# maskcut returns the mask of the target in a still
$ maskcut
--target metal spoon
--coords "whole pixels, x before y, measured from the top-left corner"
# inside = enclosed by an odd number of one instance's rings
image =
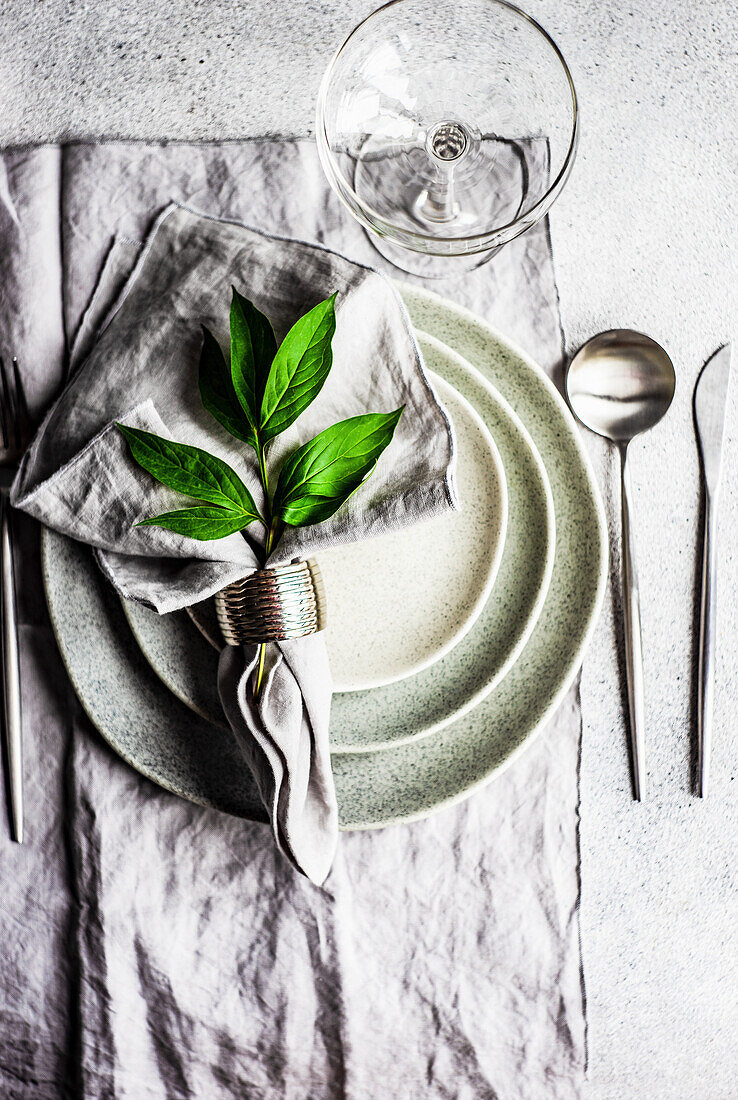
[[[628,445],[634,437],[654,427],[669,409],[675,390],[675,371],[669,356],[659,344],[643,334],[628,329],[616,329],[599,334],[588,341],[571,360],[566,377],[567,396],[574,413],[587,428],[617,444],[621,458],[622,492],[622,575],[626,666],[628,689],[634,798],[640,801],[645,797],[646,782],[643,671],[638,582],[634,558],[634,540],[632,528],[632,491],[627,453]]]

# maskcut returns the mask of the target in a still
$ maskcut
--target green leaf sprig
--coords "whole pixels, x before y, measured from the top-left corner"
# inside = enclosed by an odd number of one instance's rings
[[[230,434],[255,450],[264,498],[264,515],[259,511],[247,486],[227,463],[202,449],[169,440],[142,430],[118,424],[137,463],[162,484],[196,501],[194,505],[145,519],[136,526],[158,526],[198,540],[214,540],[243,530],[258,521],[266,528],[264,564],[274,550],[286,526],[309,526],[329,519],[372,473],[380,456],[391,441],[404,408],[388,413],[371,413],[352,417],[325,429],[284,460],[273,495],[270,491],[266,459],[271,442],[295,422],[321,391],[332,367],[332,341],[336,326],[335,294],[309,311],[294,324],[278,348],[269,320],[233,287],[230,311],[230,369],[215,337],[204,327],[199,369],[199,387],[203,405]],[[255,693],[259,693],[263,674],[265,647],[261,645]]]

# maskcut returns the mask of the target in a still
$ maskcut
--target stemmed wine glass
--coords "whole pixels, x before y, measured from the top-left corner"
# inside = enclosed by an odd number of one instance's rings
[[[360,23],[337,51],[325,72],[318,98],[316,123],[319,154],[328,180],[350,211],[368,230],[378,250],[400,268],[425,277],[447,277],[480,265],[543,217],[561,191],[571,171],[577,145],[578,117],[576,94],[567,64],[553,40],[533,19],[505,0],[392,0]]]

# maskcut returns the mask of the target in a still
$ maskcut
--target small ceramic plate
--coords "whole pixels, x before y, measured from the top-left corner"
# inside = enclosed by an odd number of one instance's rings
[[[468,796],[507,767],[543,727],[572,684],[599,613],[607,574],[607,541],[602,506],[579,433],[558,392],[538,366],[477,317],[427,291],[402,286],[401,290],[414,324],[451,343],[508,397],[534,436],[549,474],[557,517],[556,554],[550,587],[539,619],[521,655],[497,689],[467,715],[429,738],[372,753],[335,755],[332,761],[342,829],[376,828],[419,818]],[[44,580],[51,617],[64,663],[87,714],[116,752],[138,770],[164,788],[190,800],[249,818],[264,819],[252,776],[230,733],[207,723],[173,697],[147,663],[128,628],[118,600],[104,580],[89,549],[45,529],[42,540]]]
[[[442,378],[429,371],[429,377],[453,424],[456,450],[456,478],[461,510],[420,522],[402,530],[323,551],[317,555],[326,591],[328,613],[325,637],[336,692],[347,692],[381,687],[422,671],[449,652],[468,632],[488,600],[502,556],[507,522],[508,496],[500,454],[484,422],[464,397]]]
[[[505,675],[530,634],[541,608],[551,576],[555,540],[553,504],[547,476],[534,445],[512,409],[473,367],[439,342],[419,332],[418,337],[426,364],[434,379],[440,375],[469,401],[498,445],[507,482],[508,520],[503,552],[494,585],[489,590],[472,628],[443,657],[414,675],[373,690],[336,694],[332,703],[331,744],[333,752],[372,752],[426,735],[474,707]],[[160,616],[139,605],[127,604],[125,610],[140,645],[153,667],[176,695],[210,720],[223,721],[214,672],[215,659],[203,637],[191,627],[188,642],[186,616]],[[475,513],[474,499],[467,500],[467,510]],[[333,604],[328,604],[328,615],[338,617]],[[483,527],[477,535],[485,539]],[[212,635],[212,623],[205,626]]]

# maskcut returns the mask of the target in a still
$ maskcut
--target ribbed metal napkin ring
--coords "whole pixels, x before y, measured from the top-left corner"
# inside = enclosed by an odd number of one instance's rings
[[[325,594],[319,567],[314,560],[291,563],[257,571],[242,579],[232,583],[217,593],[215,598],[218,621],[227,645],[277,641],[305,636],[321,630],[325,627]]]

